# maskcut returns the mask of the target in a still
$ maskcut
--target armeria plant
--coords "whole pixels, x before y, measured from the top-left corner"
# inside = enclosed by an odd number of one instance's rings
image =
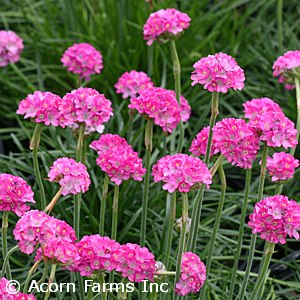
[[[158,87],[144,71],[129,70],[122,74],[115,86],[116,92],[129,102],[121,108],[128,111],[127,140],[113,131],[104,133],[105,125],[113,116],[112,102],[95,89],[87,87],[92,75],[100,74],[103,68],[102,54],[88,43],[76,43],[67,49],[60,60],[65,68],[76,76],[75,89],[61,96],[48,91],[35,91],[20,101],[17,113],[32,121],[35,125],[30,145],[37,188],[35,192],[23,178],[9,174],[0,174],[0,210],[2,214],[2,267],[0,279],[0,300],[23,299],[49,299],[52,295],[49,287],[44,295],[28,293],[28,288],[36,270],[43,264],[44,273],[37,283],[55,283],[58,271],[68,275],[78,286],[78,299],[141,299],[158,299],[157,291],[151,291],[146,295],[142,292],[141,283],[145,280],[158,283],[165,280],[174,281],[168,293],[160,295],[160,299],[186,299],[191,294],[195,294],[192,299],[219,299],[214,290],[214,275],[212,271],[216,243],[224,210],[227,182],[223,165],[228,164],[246,171],[244,194],[238,221],[239,227],[229,286],[224,288],[223,299],[264,299],[264,287],[269,275],[268,270],[276,244],[285,244],[288,237],[299,239],[300,219],[300,205],[282,194],[283,186],[292,179],[300,163],[294,156],[299,137],[300,123],[300,51],[290,51],[278,58],[273,67],[274,75],[289,89],[296,89],[297,109],[297,121],[296,126],[284,113],[279,104],[267,97],[252,99],[244,103],[244,118],[229,117],[217,121],[223,94],[231,90],[243,90],[245,83],[244,71],[232,56],[221,52],[201,58],[194,64],[191,79],[195,90],[199,86],[211,94],[211,122],[196,134],[189,149],[190,154],[185,153],[187,128],[194,125],[188,123],[192,110],[187,100],[181,93],[181,67],[175,43],[189,26],[191,20],[188,15],[173,8],[158,10],[150,15],[143,28],[144,37],[149,47],[156,43],[169,43],[174,75],[174,90]],[[122,216],[120,190],[127,190],[127,180],[134,180],[136,189],[142,191],[140,230],[128,237],[131,242],[121,243],[118,228]],[[152,252],[152,240],[148,238],[149,206],[152,200],[151,188],[158,190],[161,181],[166,192],[166,223],[163,256]],[[50,127],[61,127],[74,133],[76,148],[65,153],[64,157],[56,158],[51,166],[46,166],[39,158],[39,146],[42,141],[42,132]],[[202,222],[202,204],[209,200],[204,191],[210,188],[214,181],[220,183],[220,198],[211,230],[210,240],[203,253],[198,251],[199,238]],[[98,181],[102,183],[99,204],[98,232],[83,236],[82,223],[82,204],[88,201],[87,193]],[[23,49],[23,40],[11,31],[0,31],[0,67],[17,62]],[[16,250],[28,256],[26,280],[22,285],[22,292],[6,288],[9,280],[13,279],[10,261]],[[83,283],[85,277],[102,284],[115,282],[140,284],[133,297],[123,290],[116,292],[102,289],[97,295],[91,287],[86,293]],[[144,143],[137,152],[131,146],[135,112],[145,118]],[[253,230],[247,256],[242,285],[238,288],[237,279],[242,250],[246,223]],[[266,243],[261,257],[255,257],[261,262],[254,286],[249,278],[255,256],[257,233]],[[256,201],[253,210],[248,210],[253,168],[260,168]],[[13,212],[19,218],[13,229],[15,247],[9,249],[7,231],[10,225],[9,217]],[[96,163],[105,175],[94,176],[93,162],[87,159],[86,154],[91,148],[97,152]],[[74,222],[61,220],[55,210],[58,205],[72,212]],[[155,124],[163,131],[164,146],[161,150],[153,141]],[[265,178],[276,184],[273,195],[266,195]],[[44,185],[53,186],[55,193],[53,198],[45,192]],[[179,239],[174,229],[176,223],[180,233]],[[47,178],[41,178],[45,170],[49,173]],[[169,146],[166,138],[167,134],[171,135]],[[112,211],[112,216],[107,216],[107,211]],[[88,147],[86,142],[93,138]],[[74,195],[73,204],[70,195]]]

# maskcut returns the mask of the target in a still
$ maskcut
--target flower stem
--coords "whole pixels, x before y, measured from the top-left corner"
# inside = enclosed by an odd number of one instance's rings
[[[117,236],[117,232],[118,214],[118,210],[119,192],[119,185],[115,185],[114,190],[114,195],[113,204],[112,211],[113,209],[112,223],[112,227],[111,238],[114,240],[116,240]]]
[[[63,187],[61,187],[50,202],[44,210],[44,212],[48,213],[49,214],[50,214],[53,208],[56,204],[58,200],[61,195]]]
[[[173,299],[178,299],[179,296],[175,293],[176,284],[179,280],[181,272],[181,265],[183,252],[185,251],[186,235],[186,228],[188,216],[188,211],[189,207],[188,200],[188,194],[186,193],[182,193],[182,225],[179,243],[178,250],[176,266],[176,273],[175,277],[174,286]]]
[[[168,227],[166,239],[166,244],[164,260],[164,264],[167,269],[168,269],[169,259],[171,251],[172,246],[173,228],[176,216],[176,192],[173,192],[171,195],[171,204],[170,206]]]
[[[98,279],[99,281],[99,282],[101,289],[102,290],[105,285],[105,279],[104,272],[101,272]],[[102,300],[106,300],[107,298],[107,292],[105,291],[101,291],[101,298]],[[113,283],[113,281],[109,281],[112,283]]]
[[[176,274],[176,272],[170,271],[160,271],[156,273],[156,275],[163,276],[175,276]]]
[[[300,127],[300,87],[299,78],[297,77],[296,76],[294,80],[295,82],[296,90],[296,94],[297,112],[297,120],[296,125],[297,133],[296,140],[299,141]],[[296,147],[293,148],[292,147],[290,152],[293,156],[295,155]]]
[[[141,231],[140,242],[141,247],[145,246],[146,238],[146,232],[147,216],[148,202],[149,196],[150,174],[151,173],[150,166],[150,162],[152,149],[153,129],[153,120],[149,119],[146,125],[145,134],[146,157],[145,164],[146,169],[146,173],[144,179],[144,187],[142,205]]]
[[[17,251],[18,249],[19,251],[19,247],[17,246],[14,247],[9,250],[4,258],[3,266],[2,268],[1,277],[4,277],[9,263],[9,259],[13,253]],[[8,275],[7,277],[9,277]],[[3,243],[3,240],[2,241]]]
[[[260,271],[253,291],[251,295],[250,300],[252,300],[256,299],[256,297],[261,287],[265,281],[265,280],[268,270],[272,255],[274,251],[275,245],[276,244],[272,243],[266,241],[266,249],[264,254],[266,255],[264,261],[263,260],[263,265]]]
[[[106,208],[106,206],[107,197],[109,182],[109,178],[107,174],[105,174],[105,176],[103,184],[101,199],[100,217],[99,224],[99,233],[102,237],[104,234],[105,216]]]
[[[2,220],[2,249],[3,259],[5,259],[7,255],[8,251],[7,238],[7,234],[8,222],[9,212],[7,211],[3,211]],[[3,271],[5,271],[7,275],[7,279],[10,280],[11,280],[11,274],[9,262],[8,260],[5,270],[3,265]]]
[[[225,200],[226,190],[227,185],[226,182],[226,178],[224,170],[221,164],[218,170],[219,170],[220,179],[221,185],[221,191],[220,200],[218,206],[216,217],[210,242],[209,244],[207,261],[206,262],[206,270],[207,278],[208,278],[210,270],[212,259],[213,254],[214,246],[219,228],[222,215],[222,212]],[[207,285],[207,279],[203,287],[202,287],[200,295],[200,299],[204,299]]]
[[[275,193],[273,194],[278,195],[280,195],[282,191],[283,185],[284,184],[281,184],[277,183],[275,187]]]
[[[202,205],[205,187],[203,184],[197,193],[195,200],[194,206],[192,212],[191,228],[188,239],[188,244],[187,249],[190,251],[195,252],[199,225],[201,215]],[[212,130],[215,124],[217,117],[219,113],[218,109],[219,103],[219,95],[216,91],[212,93],[211,108],[210,127],[209,131],[207,147],[206,146],[205,164],[208,165],[210,158],[211,147],[212,139],[212,134],[213,134]]]
[[[247,265],[244,278],[243,281],[240,295],[239,299],[243,300],[248,282],[252,265],[254,256],[256,240],[256,234],[252,234],[251,237],[249,252],[247,261]],[[260,176],[258,192],[257,198],[257,202],[261,200],[263,196],[265,178],[266,176],[266,166],[268,154],[268,147],[265,143],[264,147],[262,157],[261,169]]]
[[[170,48],[173,65],[173,69],[175,84],[176,99],[180,107],[181,101],[180,99],[181,95],[181,69],[180,62],[177,51],[176,46],[175,40],[171,40],[170,43]],[[182,120],[181,119],[179,126],[180,133],[179,138],[177,149],[177,152],[181,153],[182,149],[184,140],[184,129]]]
[[[44,300],[47,300],[49,298],[50,294],[51,293],[49,287],[50,287],[50,283],[51,284],[54,282],[55,278],[56,269],[57,265],[55,264],[53,264],[51,268],[50,276],[49,279],[47,292],[46,292]]]
[[[230,282],[231,284],[230,288],[229,297],[228,299],[230,300],[234,297],[233,296],[235,285],[236,275],[238,267],[239,258],[241,253],[243,239],[244,233],[245,219],[247,210],[249,194],[250,190],[251,179],[252,169],[250,168],[246,170],[246,177],[245,188],[244,199],[241,214],[241,220],[239,228],[238,240],[237,247],[234,258],[234,262],[233,267],[232,274]]]
[[[23,293],[27,293],[29,282],[32,276],[35,272],[37,268],[42,260],[41,259],[37,261],[36,261],[29,271],[28,273],[24,284]]]
[[[75,195],[74,204],[74,227],[76,234],[76,235],[79,240],[80,234],[80,213],[82,197],[82,193],[80,192]],[[80,125],[79,134],[77,142],[76,155],[76,161],[80,163],[83,159],[83,153],[84,139],[85,125]]]
[[[283,20],[282,16],[283,8],[283,0],[278,0],[277,7],[277,17],[278,35],[278,52],[281,53],[283,52]]]
[[[33,164],[35,176],[36,181],[39,188],[40,194],[40,199],[37,199],[37,206],[38,210],[42,210],[46,207],[46,203],[45,192],[42,179],[40,172],[38,158],[38,149],[40,141],[42,128],[42,124],[41,123],[37,123],[35,127],[34,132],[32,138],[30,142],[30,150],[32,150],[33,158]]]

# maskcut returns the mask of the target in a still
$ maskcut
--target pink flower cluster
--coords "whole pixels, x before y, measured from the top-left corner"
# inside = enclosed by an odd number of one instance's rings
[[[144,26],[144,39],[148,41],[147,43],[150,47],[155,40],[159,40],[161,42],[166,42],[171,39],[175,38],[184,31],[184,29],[188,28],[190,24],[190,17],[186,14],[179,11],[173,8],[169,8],[167,9],[162,9],[150,14],[150,15]]]
[[[286,52],[283,56],[281,56],[277,59],[273,65],[273,76],[275,77],[279,77],[278,79],[279,83],[286,83],[284,88],[291,89],[295,88],[294,81],[295,76],[299,76],[300,74],[300,50],[296,50],[294,51],[290,51]]]
[[[22,215],[31,208],[25,203],[28,202],[35,203],[34,197],[33,199],[34,194],[30,186],[26,182],[25,180],[20,177],[14,176],[10,174],[0,174],[0,211],[12,211],[19,216],[23,216]]]
[[[75,44],[68,48],[62,56],[61,61],[64,67],[67,67],[68,71],[75,74],[79,74],[80,78],[82,78],[89,82],[90,76],[94,74],[99,74],[103,68],[103,59],[101,53],[97,50],[91,45],[87,43],[81,43],[79,44]]]
[[[70,241],[60,237],[54,237],[49,239],[43,244],[41,248],[39,248],[35,257],[35,260],[44,259],[42,260],[49,261],[54,264],[62,264],[65,266],[75,266],[80,259],[77,249],[75,241]]]
[[[142,159],[138,157],[138,153],[133,150],[131,145],[129,145],[125,139],[117,135],[107,134],[102,134],[98,141],[93,141],[90,146],[92,149],[96,150],[99,156],[96,161],[99,166],[110,178],[115,184],[120,185],[123,180],[127,180],[132,177],[133,179],[141,182],[146,170],[142,165]]]
[[[9,284],[9,280],[3,277],[4,278],[0,278],[0,300],[36,300],[35,296],[28,294],[18,293],[14,286],[11,284]]]
[[[255,126],[258,122],[264,113],[269,112],[279,112],[283,113],[283,112],[279,105],[271,99],[269,98],[260,98],[256,99],[253,99],[248,101],[243,104],[244,108],[245,118],[249,119],[251,124]]]
[[[149,118],[153,119],[155,124],[161,126],[164,132],[172,132],[176,127],[179,123],[181,119],[181,110],[177,101],[175,95],[174,91],[170,91],[162,88],[151,88],[141,91],[139,97],[130,99],[131,104],[129,106],[130,109],[136,109],[140,114],[144,115]]]
[[[259,137],[249,124],[247,124],[244,120],[240,119],[230,118],[226,118],[221,121],[217,122],[213,129],[214,144],[215,152],[220,151],[232,165],[236,165],[242,168],[251,168],[252,164],[256,157],[258,151],[260,147],[259,144]]]
[[[33,118],[36,123],[43,123],[48,126],[51,125],[55,126],[62,125],[64,128],[64,123],[60,124],[60,119],[62,114],[63,113],[59,111],[59,107],[62,101],[61,97],[50,92],[45,92],[37,91],[32,94],[28,95],[25,99],[21,101],[18,108],[17,113],[18,114],[24,115],[24,118]]]
[[[231,87],[235,90],[241,90],[244,86],[245,77],[243,69],[240,68],[235,59],[228,55],[224,53],[218,53],[214,55],[210,55],[206,57],[202,58],[192,66],[196,69],[192,72],[191,79],[193,80],[192,85],[193,86],[197,84],[202,84],[204,88],[211,92],[219,92],[226,93]]]
[[[97,91],[91,88],[82,88],[82,87],[78,89],[66,94],[63,98],[62,105],[58,108],[62,113],[62,118],[61,123],[65,125],[65,126],[69,126],[75,123],[81,123],[97,131],[102,132],[103,130],[103,123],[108,121],[113,114],[111,106],[111,101],[105,98],[105,96]]]
[[[209,131],[209,126],[208,126],[204,128],[196,135],[196,136],[194,140],[193,139],[190,149],[188,150],[196,156],[206,155],[206,150],[208,141]],[[215,144],[214,134],[213,133],[212,139],[210,156],[211,156],[218,153],[220,151],[216,149]]]
[[[282,152],[277,152],[279,153],[274,153],[272,157],[268,157],[267,160],[267,170],[272,179],[272,181],[284,181],[293,178],[293,177],[295,173],[295,169],[299,167],[299,160],[294,158],[291,154]]]
[[[78,271],[83,276],[91,276],[94,271],[101,271],[105,270],[110,271],[115,270],[121,273],[122,277],[128,278],[131,281],[136,282],[140,282],[146,279],[153,281],[153,277],[156,270],[154,256],[147,248],[134,244],[129,244],[121,245],[115,241],[107,237],[102,237],[98,235],[85,236],[77,243],[77,247],[80,259],[73,271]]]
[[[15,62],[19,61],[21,52],[22,52],[23,48],[23,41],[15,32],[11,31],[0,30],[0,67],[4,67],[11,63],[15,63]]]
[[[133,71],[123,73],[116,84],[115,83],[116,93],[118,94],[122,94],[122,98],[135,97],[144,89],[153,87],[154,85],[153,83],[146,73],[133,70]]]
[[[180,117],[182,122],[187,122],[189,120],[191,113],[191,108],[186,98],[182,95],[180,97]],[[176,95],[175,91],[171,91],[173,94],[176,100]]]
[[[54,182],[58,182],[62,188],[61,195],[76,194],[80,192],[83,193],[87,191],[91,182],[86,166],[80,162],[76,162],[74,159],[70,158],[63,157],[56,160],[50,168],[48,175],[49,181]]]
[[[285,244],[287,236],[294,237],[295,239],[299,239],[299,235],[298,231],[296,231],[300,229],[300,206],[295,200],[290,200],[285,196],[279,195],[270,197],[266,197],[255,205],[253,214],[250,215],[250,220],[247,224],[251,227],[254,234],[259,233],[261,238],[273,243],[278,243]]]
[[[72,227],[65,222],[52,217],[41,211],[36,210],[32,210],[25,213],[19,220],[16,224],[15,228],[13,232],[15,240],[19,241],[18,246],[23,253],[30,254],[34,251],[35,247],[39,244],[42,246],[48,243],[48,241],[58,238],[68,242],[75,242],[76,238],[75,232]]]
[[[200,290],[204,283],[206,279],[206,267],[204,263],[200,259],[197,255],[191,252],[185,252],[182,257],[181,268],[181,273],[180,277],[179,282],[176,283],[176,293],[181,296],[185,296],[190,293],[196,293]]]
[[[165,183],[163,189],[169,191],[167,192],[172,193],[177,190],[180,192],[189,192],[193,188],[199,188],[201,184],[206,184],[207,189],[212,182],[212,177],[206,165],[198,158],[190,156],[186,154],[177,154],[173,155],[168,155],[158,160],[157,164],[153,166],[152,170],[152,174],[155,182],[163,181]]]

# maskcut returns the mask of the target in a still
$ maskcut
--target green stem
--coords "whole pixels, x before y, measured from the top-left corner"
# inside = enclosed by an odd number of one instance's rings
[[[253,261],[255,249],[256,239],[256,234],[252,234],[250,244],[248,257],[247,261],[247,265],[244,278],[243,281],[240,295],[239,299],[243,300],[248,282]],[[268,147],[265,143],[264,147],[262,157],[261,169],[260,176],[258,192],[257,198],[257,202],[263,199],[264,184],[266,175],[266,166],[268,154]]]
[[[1,277],[4,277],[9,263],[9,259],[13,253],[17,251],[18,250],[19,250],[18,246],[14,246],[16,247],[11,248],[7,253],[4,259],[1,275]]]
[[[295,80],[294,78],[296,89],[296,94],[297,112],[297,120],[296,124],[297,134],[296,140],[299,141],[300,127],[300,87],[299,78],[295,76]],[[293,156],[295,155],[296,147],[293,148],[292,147],[290,152]]]
[[[118,215],[118,210],[119,192],[119,185],[115,185],[114,190],[113,206],[112,209],[113,213],[112,220],[112,229],[111,238],[114,240],[118,239],[117,238],[117,233]]]
[[[237,247],[234,258],[234,262],[230,284],[229,300],[231,300],[233,297],[234,290],[235,286],[236,274],[238,269],[238,265],[239,259],[241,252],[244,233],[245,219],[247,210],[249,194],[250,190],[251,180],[252,169],[250,167],[246,172],[246,177],[245,188],[244,199],[242,208],[241,213],[241,220],[239,228],[238,241]]]
[[[171,40],[170,43],[170,48],[173,65],[173,69],[175,85],[176,99],[180,107],[181,103],[181,99],[180,101],[181,93],[181,69],[180,62],[177,51],[176,46],[175,40]],[[181,153],[182,149],[184,140],[184,130],[183,123],[184,122],[180,121],[179,128],[180,132],[178,144],[177,148],[177,152]]]
[[[178,250],[176,266],[176,273],[175,277],[174,286],[173,299],[178,299],[179,295],[176,295],[175,290],[176,284],[179,280],[181,272],[181,264],[183,252],[185,251],[186,237],[186,228],[188,216],[188,211],[189,207],[188,200],[188,194],[186,193],[182,193],[182,225],[179,243]]]
[[[212,259],[214,247],[216,240],[217,235],[220,225],[224,203],[225,202],[226,188],[227,186],[225,173],[223,168],[221,164],[218,170],[219,170],[220,179],[221,185],[221,191],[220,200],[218,206],[216,217],[210,242],[209,244],[207,261],[206,262],[206,269],[207,279],[209,278]],[[203,300],[205,296],[205,293],[208,282],[208,280],[206,280],[203,287],[202,287],[200,295],[200,299]]]
[[[176,274],[176,272],[172,271],[160,271],[156,273],[156,275],[163,276],[175,276]]]
[[[260,271],[253,291],[251,295],[250,300],[252,300],[256,299],[256,297],[261,287],[265,281],[266,276],[268,271],[269,265],[272,257],[273,251],[274,253],[275,244],[266,241],[266,248],[265,255],[266,255],[264,260],[263,265]]]
[[[27,277],[26,277],[23,289],[23,293],[27,293],[29,283],[33,274],[34,274],[38,266],[42,260],[41,259],[37,261],[36,261],[29,271],[28,272]]]
[[[80,213],[82,198],[82,193],[80,192],[75,195],[74,206],[74,227],[78,240],[80,237]],[[79,134],[77,142],[76,155],[76,161],[80,163],[83,159],[83,151],[84,139],[85,125],[80,125]]]
[[[38,284],[37,282],[38,286],[42,284],[46,280],[48,273],[48,263],[45,263],[44,267],[44,271],[42,277],[38,282]]]
[[[169,214],[169,218],[168,229],[166,239],[166,244],[164,260],[164,264],[167,269],[168,269],[169,261],[172,245],[173,229],[176,216],[176,192],[173,192],[171,195],[171,204]]]
[[[142,247],[145,246],[146,238],[147,212],[148,206],[149,193],[150,177],[151,170],[150,169],[150,162],[152,149],[153,129],[153,120],[149,119],[146,126],[145,133],[146,158],[145,162],[146,172],[144,179],[144,188],[143,193],[142,208],[141,229],[140,244]]]
[[[278,0],[277,7],[277,16],[278,34],[278,49],[280,54],[282,54],[283,50],[283,21],[282,17],[283,5],[283,0]]]
[[[49,288],[50,284],[54,282],[55,278],[56,269],[57,265],[55,264],[53,264],[51,268],[50,276],[49,278],[48,287],[44,300],[47,300],[49,298],[50,294],[51,293]]]
[[[41,175],[39,167],[38,156],[38,149],[40,141],[42,128],[42,123],[37,123],[35,127],[33,135],[30,144],[30,148],[33,152],[32,151],[33,157],[33,164],[35,176],[36,181],[39,188],[40,194],[40,199],[37,199],[37,206],[38,210],[43,210],[46,206],[46,201],[45,192]]]
[[[199,224],[201,215],[202,205],[205,187],[203,184],[197,193],[195,200],[194,206],[192,212],[191,228],[188,239],[188,244],[187,249],[190,251],[195,252],[198,233]],[[210,159],[210,157],[212,138],[213,131],[212,130],[215,124],[219,111],[218,112],[219,102],[219,95],[216,91],[212,93],[211,107],[210,128],[209,130],[208,141],[206,149],[205,162],[207,166]]]
[[[7,211],[3,211],[2,220],[2,249],[3,259],[5,259],[8,253],[7,236],[8,222],[9,212]],[[11,280],[11,274],[9,262],[8,260],[7,263],[5,270],[3,267],[3,271],[5,271],[7,275],[7,279],[10,280]]]
[[[275,193],[273,194],[277,195],[280,195],[282,191],[283,185],[284,184],[276,184],[275,189]]]
[[[118,290],[117,299],[120,300],[126,300],[127,298],[127,294],[126,287],[124,291],[122,291],[122,288],[119,292]],[[122,283],[125,288],[128,281],[126,278],[123,278],[121,283]]]
[[[105,284],[105,279],[104,272],[101,272],[98,279],[99,281],[99,283],[101,288],[102,290],[102,288]],[[101,298],[102,300],[106,300],[107,298],[107,292],[101,291]],[[113,284],[113,281],[109,281],[112,282]]]
[[[100,217],[99,224],[99,233],[102,237],[104,234],[105,216],[106,209],[106,205],[108,190],[109,182],[109,178],[107,174],[105,174],[105,176],[103,184],[101,199]]]

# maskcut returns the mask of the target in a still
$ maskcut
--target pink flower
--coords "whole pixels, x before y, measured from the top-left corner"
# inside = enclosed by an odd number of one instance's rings
[[[133,71],[123,73],[116,84],[115,83],[116,93],[118,94],[122,94],[122,98],[135,97],[144,89],[153,87],[154,85],[153,83],[146,73],[133,70]]]
[[[77,250],[76,245],[74,241],[69,241],[65,239],[58,237],[54,237],[47,240],[37,252],[35,259],[36,261],[42,259],[48,262],[49,260],[53,264],[62,264],[65,266],[75,266],[80,259],[80,257]]]
[[[187,122],[189,120],[191,113],[191,108],[186,98],[182,95],[180,97],[180,115],[182,122]],[[173,94],[176,100],[176,95],[175,91],[171,91]]]
[[[120,246],[116,252],[115,258],[117,262],[116,269],[119,273],[120,271],[122,276],[133,282],[141,282],[147,279],[154,282],[154,276],[156,269],[156,263],[153,254],[145,247],[141,247],[136,244],[128,243]]]
[[[293,177],[295,173],[295,169],[299,167],[299,160],[295,159],[291,154],[282,152],[278,152],[273,154],[273,157],[268,157],[267,160],[267,170],[272,179],[272,181],[284,181],[293,178]]]
[[[176,283],[176,293],[181,296],[185,296],[190,293],[196,293],[200,290],[204,283],[206,279],[206,267],[204,263],[200,259],[197,255],[191,252],[185,252],[182,257],[181,268],[181,272],[179,282]]]
[[[285,244],[287,235],[296,239],[299,239],[299,235],[298,231],[296,231],[300,229],[300,206],[295,200],[290,200],[285,196],[279,195],[270,197],[266,197],[255,205],[253,214],[250,215],[250,220],[247,224],[251,227],[254,234],[259,233],[261,238],[273,243],[278,243]]]
[[[76,268],[71,271],[79,271],[82,276],[90,276],[96,271],[102,271],[104,270],[111,271],[116,269],[117,262],[116,259],[117,252],[120,247],[120,244],[113,240],[107,237],[103,237],[97,234],[95,235],[85,236],[78,242],[76,246],[78,252],[80,256],[80,259],[77,263]]]
[[[19,61],[21,52],[22,52],[23,48],[23,41],[15,32],[11,31],[0,30],[0,67],[4,67],[9,64],[12,63]]]
[[[96,161],[99,166],[110,178],[115,184],[120,185],[123,180],[127,180],[132,177],[133,179],[141,182],[146,170],[142,165],[142,159],[138,157],[138,153],[134,151],[124,138],[117,135],[107,134],[102,134],[98,141],[93,141],[90,146],[92,149],[96,150],[99,156]]]
[[[244,120],[240,119],[230,118],[226,118],[221,121],[217,122],[213,129],[214,145],[215,151],[220,151],[232,165],[236,165],[242,168],[251,168],[252,164],[256,157],[257,153],[259,149],[259,137],[249,124],[247,124]]]
[[[27,211],[31,208],[25,202],[35,203],[34,197],[33,199],[34,194],[30,186],[26,182],[25,180],[20,177],[15,176],[8,174],[0,174],[0,211],[12,211],[20,217]]]
[[[279,112],[283,113],[282,109],[280,107],[277,103],[272,100],[268,98],[261,98],[257,99],[253,99],[248,101],[243,104],[244,108],[245,118],[247,118],[251,121],[249,122],[254,125],[257,124],[263,114],[267,112]]]
[[[61,193],[65,196],[69,194],[76,194],[80,192],[85,193],[88,189],[91,182],[90,178],[85,165],[79,162],[77,162],[73,159],[64,157],[65,158],[60,158],[56,160],[50,168],[48,175],[49,181],[54,182],[58,182],[63,189]]]
[[[279,77],[278,79],[279,83],[286,83],[285,86],[287,89],[291,89],[295,88],[294,81],[295,77],[300,75],[300,53],[299,49],[294,51],[290,51],[286,52],[283,56],[280,56],[275,62],[273,66],[273,76],[275,77]]]
[[[99,132],[103,132],[103,123],[107,122],[113,114],[111,106],[111,101],[105,98],[105,96],[97,91],[91,88],[82,88],[82,87],[78,89],[66,94],[63,99],[60,109],[62,115],[61,120],[61,124],[64,124],[66,126],[70,126],[75,123],[83,124],[94,129]]]
[[[20,102],[19,107],[16,114],[20,114],[24,115],[24,118],[32,118],[37,123],[43,123],[48,126],[51,125],[56,126],[60,125],[64,127],[64,124],[60,124],[61,111],[59,111],[59,107],[62,101],[61,97],[50,92],[45,92],[37,91],[32,94],[28,95],[25,99]]]
[[[243,69],[240,68],[235,59],[228,55],[224,53],[218,53],[214,55],[210,55],[206,57],[202,58],[193,65],[195,69],[192,73],[191,78],[193,80],[192,85],[193,86],[196,84],[202,84],[204,88],[211,92],[219,92],[226,93],[231,87],[235,90],[241,90],[244,86],[245,77]]]
[[[177,154],[173,155],[168,155],[158,160],[157,164],[153,166],[152,170],[152,174],[155,182],[163,181],[165,183],[163,189],[169,191],[167,192],[172,193],[177,190],[180,192],[189,192],[193,188],[198,189],[201,184],[206,184],[207,189],[212,182],[212,177],[206,165],[198,158],[190,156],[186,154]]]
[[[190,17],[186,14],[179,11],[173,8],[169,8],[167,9],[162,9],[150,14],[150,15],[144,26],[144,39],[148,41],[146,44],[150,46],[156,39],[160,42],[166,42],[170,40],[170,39],[174,39],[183,33],[184,29],[188,28],[190,24]]]
[[[176,99],[174,91],[170,91],[162,88],[149,88],[144,90],[143,90],[137,98],[131,98],[130,100],[131,104],[129,106],[130,109],[136,109],[140,114],[144,115],[148,118],[153,119],[155,124],[161,126],[164,132],[172,132],[176,127],[179,123],[181,119],[181,110]]]
[[[5,277],[1,277],[3,278],[0,278],[0,300],[36,300],[35,296],[29,294],[17,293],[17,291],[13,284],[9,284],[9,279],[8,281]]]
[[[193,139],[190,149],[188,150],[196,156],[206,155],[206,151],[208,140],[209,130],[209,126],[208,126],[204,128],[196,135],[196,136],[194,140]],[[211,156],[218,153],[220,151],[215,148],[215,141],[214,136],[213,134],[212,139],[211,149],[210,156]]]
[[[290,120],[281,112],[267,112],[262,114],[257,123],[258,124],[251,124],[258,132],[260,136],[260,140],[265,141],[269,147],[282,147],[286,148],[286,149],[290,147],[294,148],[298,144],[297,137],[297,131],[295,128],[295,124]]]
[[[80,78],[82,78],[87,81],[89,81],[91,75],[96,74],[100,74],[103,67],[103,61],[101,53],[97,50],[91,45],[87,43],[81,43],[79,44],[75,44],[68,48],[62,56],[61,61],[64,67],[67,67],[68,71],[75,74],[79,74]]]
[[[15,228],[13,232],[15,240],[19,241],[18,246],[23,253],[30,254],[34,251],[35,247],[39,244],[43,246],[45,244],[51,239],[60,238],[67,241],[71,242],[75,242],[76,238],[75,232],[72,227],[65,222],[57,219],[48,215],[44,212],[36,210],[31,210],[24,214],[19,220],[16,224]]]

